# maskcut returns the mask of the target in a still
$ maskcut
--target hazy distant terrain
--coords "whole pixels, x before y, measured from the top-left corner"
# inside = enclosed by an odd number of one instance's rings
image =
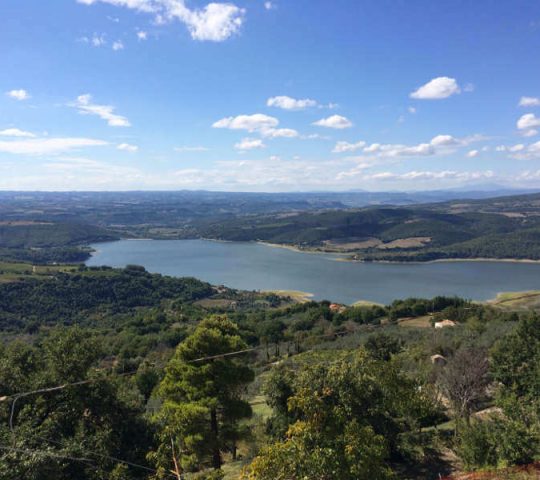
[[[55,193],[31,192],[0,192],[0,257],[40,263],[82,261],[88,257],[88,252],[77,248],[91,243],[122,238],[146,238],[169,239],[204,238],[241,241],[262,241],[313,249],[348,252],[363,260],[420,261],[459,258],[497,258],[540,259],[540,194],[511,195],[488,198],[489,192],[468,192],[372,193],[368,192],[280,194],[201,192],[77,192]]]
[[[293,216],[276,214],[252,218],[242,217],[222,223],[201,223],[198,228],[201,235],[205,237],[239,241],[261,241],[334,251],[354,252],[357,259],[370,260],[419,261],[459,258],[499,258],[540,259],[540,194],[530,194],[487,199],[459,200],[439,203],[397,207],[383,206],[320,212],[304,212]]]

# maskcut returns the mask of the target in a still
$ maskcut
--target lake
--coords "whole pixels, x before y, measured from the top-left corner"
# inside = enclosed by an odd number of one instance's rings
[[[540,289],[540,263],[484,262],[446,262],[423,264],[401,264],[361,263],[338,261],[339,255],[306,253],[254,243],[234,242],[219,242],[203,240],[123,240],[92,245],[96,251],[86,264],[90,266],[108,265],[119,268],[129,264],[143,265],[148,271],[173,276],[192,276],[216,285],[222,284],[233,288],[251,290],[297,290],[313,294],[313,298],[319,300],[324,299],[347,304],[360,300],[367,300],[386,304],[395,299],[413,296],[429,298],[438,295],[455,295],[475,300],[486,300],[495,297],[499,292],[535,290]]]

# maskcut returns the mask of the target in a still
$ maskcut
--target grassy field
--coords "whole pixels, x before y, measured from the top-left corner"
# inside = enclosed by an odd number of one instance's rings
[[[492,305],[509,310],[517,310],[540,309],[540,291],[529,291],[527,292],[511,292],[499,293],[495,299],[488,302]]]
[[[281,296],[286,297],[290,297],[294,301],[300,303],[308,302],[312,300],[313,294],[306,292],[299,291],[293,290],[274,290],[270,291],[265,291],[260,293],[270,294],[270,293]]]
[[[29,264],[5,262],[0,261],[0,283],[3,283],[17,281],[21,279],[33,277],[34,278],[45,277],[58,272],[68,272],[76,270],[76,266],[63,265],[59,266],[45,266],[41,265],[35,266]]]
[[[271,407],[267,404],[266,399],[263,395],[256,395],[250,402],[253,411],[253,415],[265,421],[271,416],[272,412]]]
[[[432,318],[429,314],[424,316],[409,318],[400,319],[398,322],[399,327],[409,328],[413,327],[414,328],[432,328],[431,321]]]
[[[379,303],[373,302],[366,300],[360,300],[355,302],[351,305],[354,307],[364,307],[379,306],[383,306],[383,305]]]
[[[195,304],[204,308],[231,308],[233,304],[235,304],[234,300],[226,299],[218,299],[207,298],[196,301]]]

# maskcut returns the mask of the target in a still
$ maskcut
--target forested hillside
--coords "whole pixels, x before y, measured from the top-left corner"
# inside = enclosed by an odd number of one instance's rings
[[[187,192],[157,194],[88,194],[28,196],[21,199],[12,199],[0,207],[0,258],[39,264],[81,262],[89,257],[88,244],[120,238],[145,238],[168,239],[205,238],[241,241],[261,241],[295,246],[300,248],[352,253],[357,260],[423,261],[458,258],[495,258],[540,259],[540,195],[534,194],[477,200],[465,200],[403,207],[381,206],[352,209],[323,195],[305,195],[298,204],[295,196],[284,196],[281,202],[274,196],[199,193],[208,203],[196,204]]]
[[[354,259],[369,261],[385,260],[396,261],[423,261],[459,258],[493,258],[540,259],[540,200],[538,194],[516,197],[427,205],[415,207],[374,207],[358,210],[238,218],[226,223],[199,223],[198,230],[203,237],[242,241],[263,241],[272,243],[293,245],[300,248],[354,253]]]
[[[59,262],[64,263],[72,263],[84,261],[89,257],[89,250],[80,247],[92,243],[115,240],[119,238],[117,234],[100,227],[78,223],[67,223],[35,221],[2,221],[0,216],[0,259],[30,262],[40,264]]]

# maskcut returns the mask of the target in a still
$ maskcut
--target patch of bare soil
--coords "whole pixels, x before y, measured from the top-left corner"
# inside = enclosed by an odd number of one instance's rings
[[[366,238],[356,238],[326,240],[324,243],[327,247],[334,248],[346,251],[351,250],[357,250],[370,248],[377,247],[382,244],[382,241],[376,238],[370,237]]]

